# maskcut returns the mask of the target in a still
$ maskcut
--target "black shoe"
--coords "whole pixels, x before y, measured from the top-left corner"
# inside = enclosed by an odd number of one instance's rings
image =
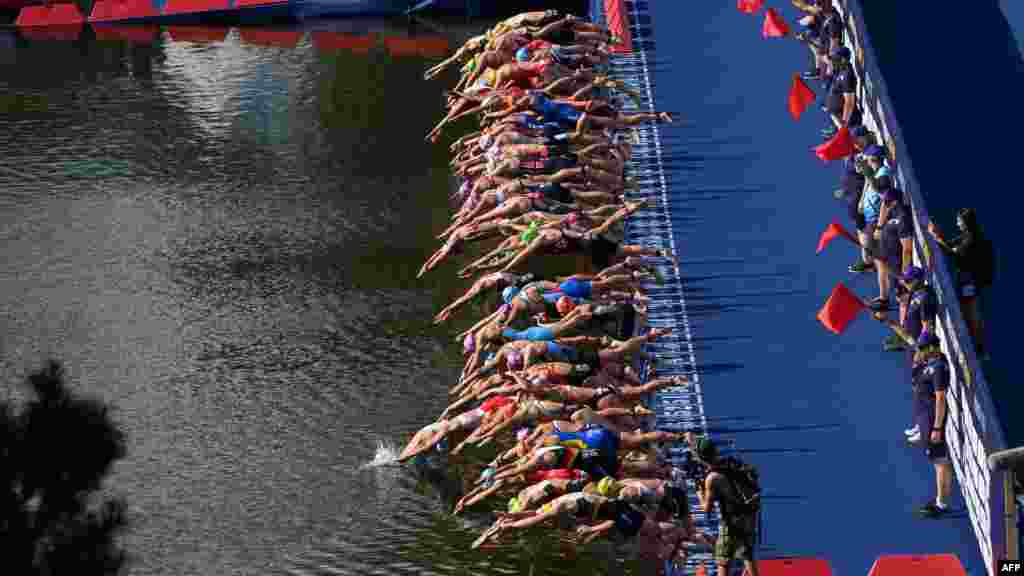
[[[919,508],[919,512],[922,517],[932,519],[936,519],[941,517],[950,512],[948,507],[941,508],[933,501],[931,501]]]
[[[837,131],[835,128],[826,128],[821,131],[821,135],[826,139],[830,139],[836,135]]]
[[[870,272],[875,270],[875,267],[873,263],[865,263],[861,261],[849,266],[848,270],[852,273],[865,273]]]
[[[887,311],[890,309],[888,300],[878,297],[877,297],[869,302],[869,307],[871,310],[876,312]]]
[[[816,70],[811,71],[802,72],[801,77],[806,80],[820,80],[821,76],[820,72]]]

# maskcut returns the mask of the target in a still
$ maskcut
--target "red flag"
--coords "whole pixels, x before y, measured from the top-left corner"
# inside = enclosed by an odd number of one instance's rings
[[[837,334],[841,334],[848,324],[856,318],[857,314],[868,306],[863,301],[841,283],[834,288],[828,300],[816,316],[827,329]]]
[[[781,16],[773,9],[770,8],[766,12],[765,20],[763,25],[762,32],[764,38],[777,37],[785,37],[789,32],[789,28]]]
[[[817,253],[821,253],[824,248],[835,238],[839,236],[842,236],[848,239],[856,245],[860,247],[860,244],[856,237],[844,228],[838,223],[838,222],[834,221],[826,228],[819,241],[817,249]]]
[[[763,6],[765,0],[737,0],[737,9],[741,12],[748,14],[753,14],[760,10]]]
[[[840,159],[850,155],[855,151],[853,139],[850,135],[848,127],[843,126],[837,134],[828,141],[814,148],[815,153],[817,157],[824,161],[828,161]]]
[[[815,93],[804,83],[798,74],[794,74],[793,79],[793,83],[789,94],[788,101],[789,110],[795,121],[798,120],[802,114],[816,99]]]

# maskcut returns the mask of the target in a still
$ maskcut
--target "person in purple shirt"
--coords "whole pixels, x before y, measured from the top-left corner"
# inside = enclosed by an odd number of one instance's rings
[[[874,312],[874,317],[888,325],[899,339],[907,346],[914,346],[923,333],[934,333],[935,317],[938,311],[937,299],[933,291],[925,282],[925,270],[916,266],[910,266],[899,278],[899,284],[902,289],[900,299],[900,322],[888,320],[885,311]],[[913,441],[921,432],[917,419],[917,412],[915,407],[914,416],[914,425],[905,431],[909,441]]]
[[[906,289],[905,304],[901,301],[901,323],[904,330],[915,340],[926,330],[932,333],[934,326],[934,321],[938,311],[937,297],[931,287],[925,283],[925,270],[916,266],[911,266],[900,277],[901,285]]]
[[[896,188],[891,176],[883,176],[877,181],[882,192],[883,200],[879,221],[881,266],[879,273],[894,278],[898,278],[896,271],[903,270],[912,260],[913,238],[913,224],[909,206],[904,201],[902,190]],[[886,351],[896,351],[906,349],[902,340],[897,335],[891,335],[882,343]]]
[[[950,368],[947,360],[940,348],[938,339],[930,332],[923,332],[918,340],[913,362],[912,379],[917,407],[919,436],[928,440],[924,443],[927,458],[933,464],[936,474],[937,495],[935,500],[927,503],[919,509],[920,514],[927,518],[938,518],[949,511],[949,502],[952,490],[953,471],[949,460],[945,437],[947,414],[946,395],[950,379]]]
[[[829,123],[822,134],[825,138],[832,138],[838,129],[846,126],[850,127],[860,125],[862,121],[862,115],[856,103],[857,79],[850,62],[851,56],[849,49],[844,46],[840,46],[832,49],[829,55],[833,73],[828,85],[828,93],[825,99],[825,104],[829,117]]]

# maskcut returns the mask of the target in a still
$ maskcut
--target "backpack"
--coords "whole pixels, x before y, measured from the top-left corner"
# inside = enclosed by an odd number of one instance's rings
[[[761,501],[761,488],[757,469],[732,456],[721,457],[714,470],[722,474],[731,484],[737,495],[737,501],[733,503],[736,510],[741,513],[753,515],[760,511]]]

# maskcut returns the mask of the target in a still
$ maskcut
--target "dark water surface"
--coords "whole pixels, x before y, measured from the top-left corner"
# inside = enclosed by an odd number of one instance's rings
[[[0,219],[3,265],[0,269],[0,359],[9,387],[50,356],[63,361],[76,387],[112,403],[129,439],[129,456],[118,465],[108,485],[134,506],[133,525],[125,539],[132,575],[251,574],[461,574],[530,572],[530,556],[515,546],[488,556],[467,549],[487,518],[455,519],[443,513],[455,487],[418,478],[406,469],[364,466],[375,459],[380,444],[398,444],[438,415],[462,363],[446,329],[430,327],[431,315],[465,287],[449,267],[418,282],[414,277],[449,214],[447,152],[421,141],[439,115],[444,83],[425,83],[419,78],[428,61],[419,56],[394,58],[379,45],[367,54],[317,50],[306,35],[293,50],[246,45],[235,30],[224,41],[207,44],[162,40],[151,46],[114,42],[25,42],[5,32],[0,61]],[[535,574],[604,573],[611,569],[603,547],[574,559],[550,541],[539,551]]]

